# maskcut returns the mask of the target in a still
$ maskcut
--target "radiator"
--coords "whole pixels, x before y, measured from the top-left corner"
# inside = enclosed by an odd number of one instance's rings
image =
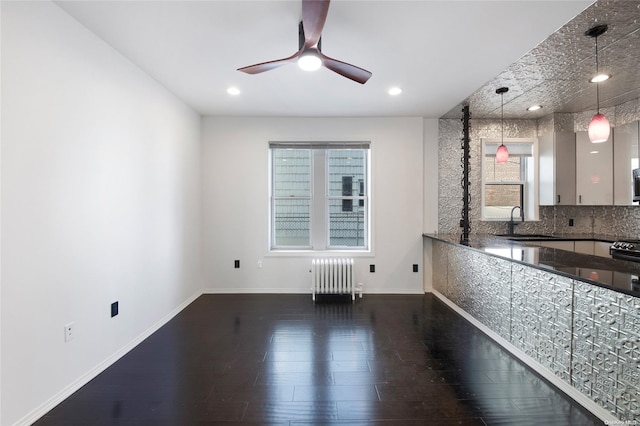
[[[313,259],[311,268],[312,278],[312,299],[316,301],[316,294],[350,294],[353,302],[355,299],[355,287],[353,277],[353,267],[354,261],[350,258],[322,258],[320,259]]]

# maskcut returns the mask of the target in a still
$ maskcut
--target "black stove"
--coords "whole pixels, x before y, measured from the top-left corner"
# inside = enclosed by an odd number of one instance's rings
[[[612,258],[640,262],[640,240],[631,240],[627,241],[617,241],[613,243],[610,247],[609,252]]]

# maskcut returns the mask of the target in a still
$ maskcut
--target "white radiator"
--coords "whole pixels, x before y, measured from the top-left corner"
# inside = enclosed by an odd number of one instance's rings
[[[320,258],[318,259],[313,259],[311,271],[312,275],[312,299],[316,301],[316,294],[350,294],[353,302],[355,299],[355,287],[353,277],[353,266],[354,262],[352,258]]]

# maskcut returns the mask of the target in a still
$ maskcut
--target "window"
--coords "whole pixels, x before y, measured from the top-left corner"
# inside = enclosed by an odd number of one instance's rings
[[[369,143],[292,143],[272,142],[270,146],[271,160],[271,249],[310,250],[344,249],[369,250]]]
[[[512,139],[504,140],[509,152],[509,160],[505,163],[497,163],[495,159],[500,140],[492,140],[484,139],[482,143],[482,219],[489,220],[509,220],[514,206],[521,206],[520,210],[514,209],[514,217],[531,220],[538,220],[537,166],[536,162],[537,154],[537,139]]]

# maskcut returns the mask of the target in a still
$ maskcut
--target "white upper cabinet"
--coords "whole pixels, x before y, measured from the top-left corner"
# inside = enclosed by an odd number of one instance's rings
[[[576,138],[574,132],[552,132],[539,137],[539,186],[540,190],[539,205],[574,205],[576,201]]]
[[[589,139],[586,131],[576,132],[576,205],[613,205],[613,131],[610,135],[609,139],[603,143],[592,143]]]
[[[614,153],[613,163],[614,167],[614,205],[633,205],[633,183],[632,170],[639,167],[638,163],[639,155],[638,143],[639,139],[639,121],[634,122],[619,126],[614,129],[615,136]]]

